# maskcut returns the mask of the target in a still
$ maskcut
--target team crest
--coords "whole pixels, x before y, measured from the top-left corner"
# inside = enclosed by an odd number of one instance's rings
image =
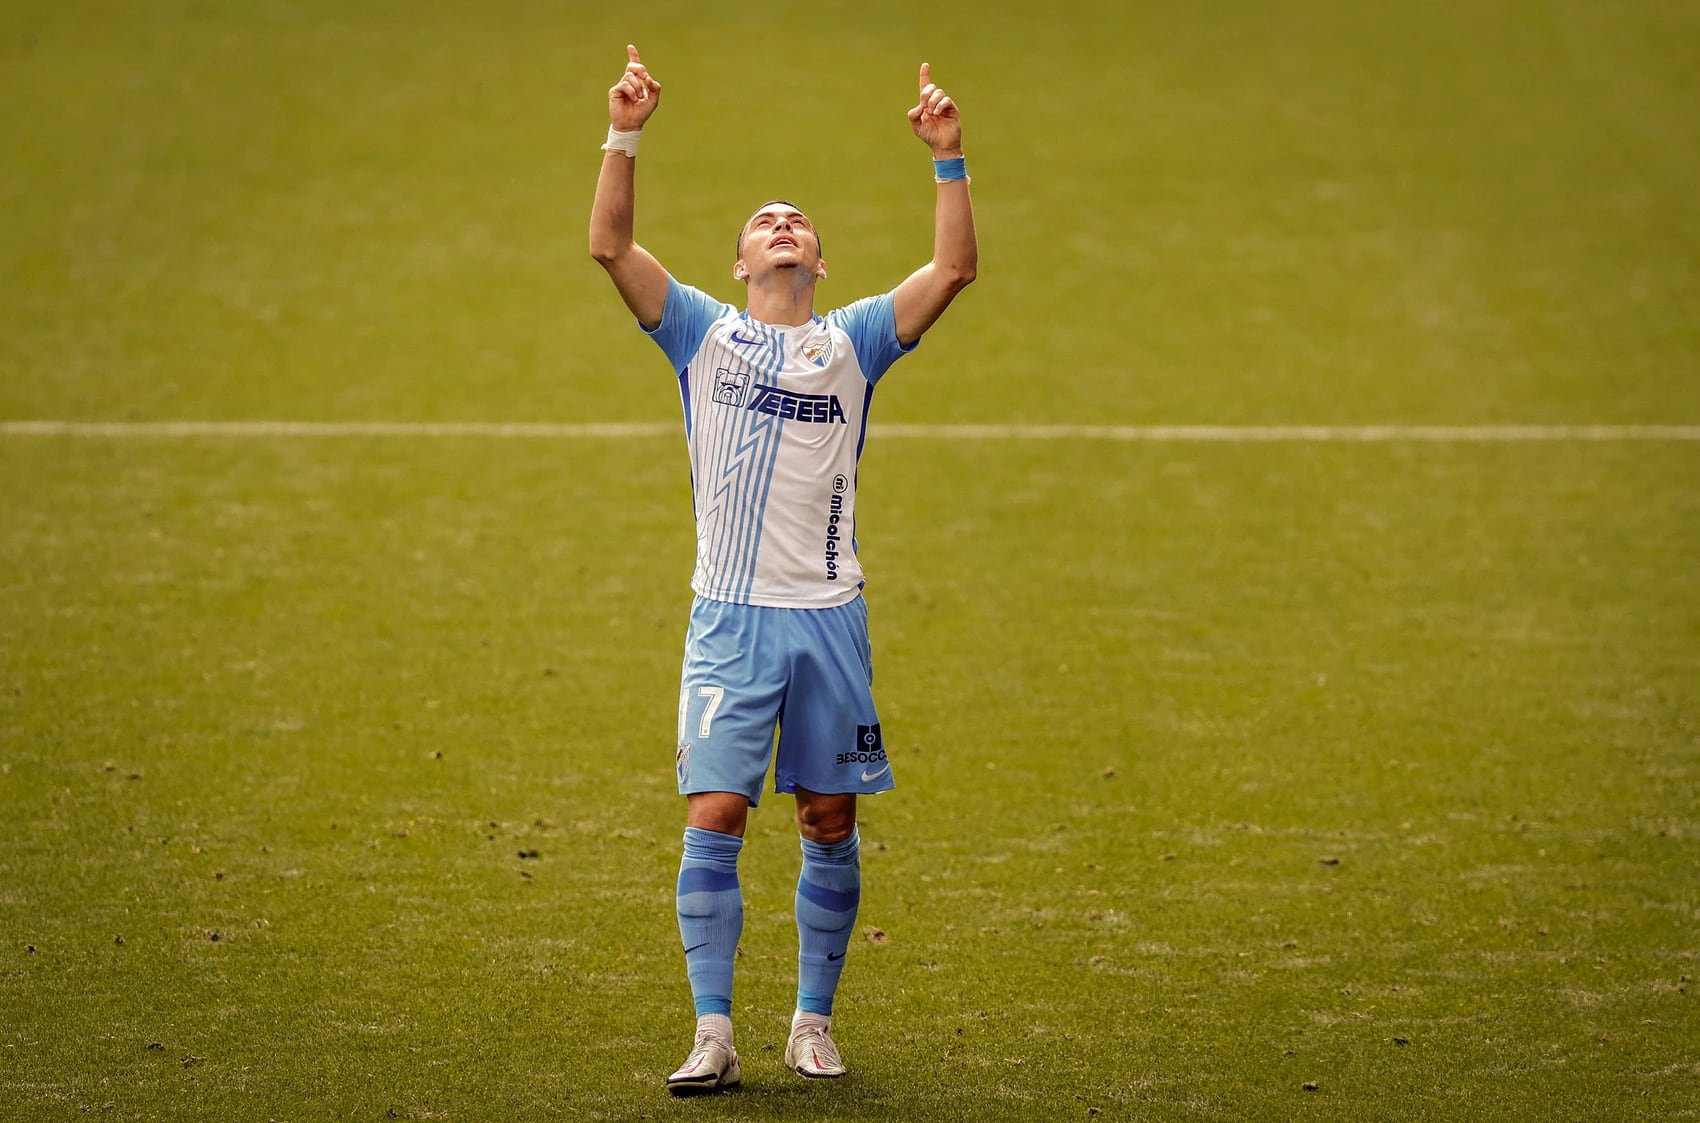
[[[749,372],[734,372],[726,368],[717,368],[714,399],[718,403],[740,408],[743,404],[750,377]]]
[[[692,747],[691,743],[680,741],[676,751],[676,766],[679,782],[684,783],[686,779]]]
[[[818,367],[825,367],[830,361],[832,357],[832,346],[830,334],[820,341],[807,344],[803,348],[802,353],[805,359]]]

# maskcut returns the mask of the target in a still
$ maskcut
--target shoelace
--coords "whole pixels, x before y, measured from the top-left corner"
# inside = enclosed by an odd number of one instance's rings
[[[730,1050],[730,1045],[720,1035],[705,1031],[697,1034],[695,1038],[693,1050],[685,1062],[684,1069],[693,1069],[704,1063],[706,1055],[711,1045],[719,1044]]]
[[[833,1051],[833,1047],[826,1029],[819,1026],[812,1025],[799,1028],[796,1032],[796,1040],[799,1047],[807,1048],[811,1050],[818,1056],[823,1053],[829,1056]]]

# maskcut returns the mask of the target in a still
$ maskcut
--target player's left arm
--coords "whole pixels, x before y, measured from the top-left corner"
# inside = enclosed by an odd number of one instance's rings
[[[968,178],[945,179],[937,184],[933,259],[905,279],[893,292],[893,308],[897,338],[906,347],[918,340],[939,318],[958,293],[976,278],[978,254]],[[936,161],[963,158],[960,112],[952,99],[931,82],[930,64],[923,63],[919,73],[920,91],[918,104],[907,112],[914,134],[929,146]]]

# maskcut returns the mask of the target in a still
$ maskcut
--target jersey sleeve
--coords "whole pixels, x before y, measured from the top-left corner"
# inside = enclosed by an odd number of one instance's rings
[[[829,313],[829,318],[849,336],[862,371],[870,384],[876,383],[896,360],[915,349],[919,340],[905,346],[896,338],[893,293],[888,293],[865,298]]]
[[[639,327],[661,347],[675,372],[682,372],[701,344],[712,324],[726,314],[735,312],[734,307],[715,300],[707,294],[669,276],[669,285],[661,321],[653,330],[644,327],[640,321]]]

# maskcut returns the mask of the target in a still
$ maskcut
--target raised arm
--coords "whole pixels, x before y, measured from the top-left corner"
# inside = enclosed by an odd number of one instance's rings
[[[628,45],[628,63],[620,80],[609,91],[610,132],[598,180],[589,226],[589,252],[605,268],[627,306],[644,326],[654,328],[662,319],[669,282],[665,268],[633,239],[635,199],[634,180],[636,149],[640,132],[657,107],[662,84],[651,77],[635,46]]]
[[[903,281],[894,292],[894,312],[897,337],[905,346],[914,342],[935,323],[957,294],[976,278],[978,252],[968,180],[960,163],[944,165],[938,172],[933,259]],[[953,100],[931,82],[930,64],[922,63],[919,76],[920,92],[918,104],[907,112],[914,134],[930,146],[935,161],[960,161],[963,157],[960,114]]]

